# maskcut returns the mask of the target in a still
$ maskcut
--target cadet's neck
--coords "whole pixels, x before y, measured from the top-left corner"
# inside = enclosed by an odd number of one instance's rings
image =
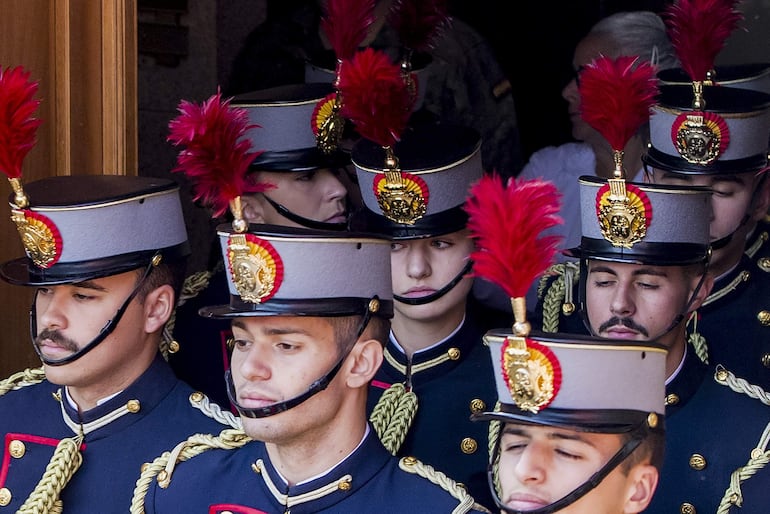
[[[330,422],[307,432],[307,437],[298,438],[289,442],[266,443],[266,447],[272,463],[275,468],[291,485],[295,485],[326,473],[347,458],[361,442],[366,431],[366,418],[362,411],[361,415],[351,422],[341,423]]]
[[[404,312],[400,312],[397,304],[391,326],[392,331],[399,344],[404,350],[408,357],[416,352],[429,347],[447,337],[458,327],[465,317],[466,307],[466,302],[461,302],[452,309],[433,316],[418,317],[407,314],[410,308],[420,307],[424,308],[429,306],[407,306]]]

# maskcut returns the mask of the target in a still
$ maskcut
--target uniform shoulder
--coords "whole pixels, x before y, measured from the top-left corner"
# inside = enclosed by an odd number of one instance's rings
[[[241,429],[224,429],[218,435],[206,434],[194,434],[178,444],[172,449],[163,453],[150,462],[143,466],[134,490],[130,513],[145,513],[145,503],[148,495],[154,495],[158,487],[162,489],[168,489],[174,478],[176,469],[183,463],[200,456],[204,456],[201,460],[227,458],[228,454],[227,450],[235,450],[244,446],[252,440]],[[190,471],[191,476],[201,476]]]
[[[43,368],[29,368],[13,374],[5,379],[0,380],[0,396],[12,391],[18,390],[26,387],[43,383],[45,380],[45,374]]]
[[[420,478],[424,480],[426,486],[430,484],[443,491],[450,496],[456,501],[456,507],[452,510],[453,514],[470,513],[490,513],[486,508],[476,503],[473,497],[467,492],[465,488],[443,473],[424,463],[414,457],[409,456],[401,458],[398,462],[398,467],[402,471]]]

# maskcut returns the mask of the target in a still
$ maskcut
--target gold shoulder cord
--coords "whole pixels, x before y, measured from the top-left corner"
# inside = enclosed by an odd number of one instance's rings
[[[499,441],[501,427],[503,423],[499,420],[492,420],[489,422],[488,449],[488,455],[490,459],[496,454],[495,448]],[[498,463],[499,461],[499,453],[497,453],[498,457],[496,462],[489,462],[493,466],[494,478],[494,485],[499,498],[501,495],[501,488],[498,475],[499,469]],[[501,404],[497,401],[493,410],[495,412],[499,412]]]
[[[242,426],[240,418],[228,411],[224,411],[218,404],[212,402],[204,393],[196,391],[189,396],[189,401],[193,408],[200,410],[203,414],[217,421],[222,424],[230,427],[234,429],[240,430]]]
[[[770,441],[770,423],[765,428],[756,446],[751,452],[750,457],[746,464],[732,472],[729,484],[718,507],[717,514],[727,514],[733,506],[742,507],[743,501],[743,495],[741,489],[741,483],[752,477],[770,461],[770,452],[767,445]],[[765,405],[770,405],[770,395],[760,387],[749,383],[745,380],[737,377],[722,366],[718,364],[714,377],[716,382],[727,387],[740,394],[744,394],[761,402]]]
[[[61,492],[78,469],[82,463],[82,456],[79,451],[84,436],[80,435],[74,437],[61,439],[58,444],[51,459],[48,464],[42,477],[30,495],[15,514],[39,514],[44,513],[57,514],[63,512],[63,504],[59,497]]]
[[[38,368],[29,368],[23,371],[15,373],[7,378],[0,381],[0,396],[1,396],[10,391],[16,390],[24,387],[37,384],[41,382],[45,379],[45,375],[43,367]]]
[[[142,467],[140,476],[137,480],[132,499],[130,510],[130,514],[144,514],[144,500],[147,492],[153,481],[157,480],[159,488],[165,488],[169,486],[176,464],[190,459],[210,449],[217,449],[236,450],[252,440],[241,430],[235,429],[225,429],[217,436],[206,434],[195,434],[179,444],[169,452],[165,452],[151,463],[146,463]]]
[[[172,335],[176,319],[176,309],[184,304],[188,300],[194,298],[207,287],[210,282],[211,277],[223,269],[224,264],[220,261],[212,270],[201,271],[194,273],[186,278],[183,284],[181,293],[176,306],[165,326],[162,333],[162,338],[160,346],[160,350],[164,358],[168,361],[168,355],[178,352],[180,347],[178,342],[173,339]]]
[[[560,313],[571,314],[574,310],[573,290],[575,283],[579,281],[579,269],[573,263],[560,263],[550,267],[540,280],[538,295],[542,299],[543,307],[543,332],[554,333],[559,331]],[[556,274],[556,279],[554,279],[546,291],[546,285],[548,278]]]
[[[406,472],[417,475],[428,480],[448,492],[459,501],[458,505],[452,512],[452,514],[464,514],[474,509],[489,513],[489,511],[476,503],[463,487],[443,473],[424,463],[413,457],[404,457],[399,460],[399,465],[400,469]]]
[[[371,413],[369,420],[383,445],[393,456],[397,453],[403,443],[415,417],[418,406],[417,397],[413,391],[407,391],[404,384],[399,383],[392,385],[384,391]]]

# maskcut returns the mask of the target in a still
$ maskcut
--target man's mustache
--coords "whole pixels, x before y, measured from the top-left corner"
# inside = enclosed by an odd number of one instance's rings
[[[49,340],[62,348],[72,352],[77,352],[79,348],[76,342],[62,335],[58,330],[45,329],[38,334],[33,343],[39,348],[44,340]]]
[[[606,331],[612,327],[617,326],[623,326],[638,332],[645,337],[649,338],[649,334],[647,330],[642,326],[637,324],[630,318],[625,317],[623,318],[615,316],[611,318],[607,321],[600,325],[598,332],[601,333]]]

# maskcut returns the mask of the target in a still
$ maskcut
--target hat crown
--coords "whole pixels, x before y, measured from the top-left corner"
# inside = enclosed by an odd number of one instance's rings
[[[584,176],[579,179],[580,188],[582,237],[580,247],[569,251],[575,256],[622,262],[641,263],[653,265],[684,265],[704,261],[709,255],[709,225],[711,217],[711,190],[703,187],[687,187],[640,183],[626,183],[626,196],[621,201],[628,218],[620,220],[615,217],[615,201],[607,180],[591,176]],[[626,236],[620,243],[614,232],[628,230]]]
[[[386,164],[388,160],[388,151],[368,140],[360,140],[354,147],[352,157],[365,206],[374,231],[385,233],[400,239],[436,236],[461,230],[465,227],[467,216],[462,210],[472,184],[483,176],[480,150],[481,142],[477,132],[469,128],[438,122],[428,122],[408,127],[401,140],[391,149],[397,164],[397,170],[389,170]],[[411,216],[399,217],[393,215],[394,205],[401,201],[412,207]]]
[[[247,112],[250,124],[256,126],[248,132],[253,148],[260,152],[252,162],[251,169],[257,171],[301,171],[329,167],[335,167],[349,163],[349,156],[341,151],[334,151],[327,154],[318,148],[316,134],[326,114],[325,109],[331,109],[334,89],[330,83],[309,83],[305,84],[294,84],[259,90],[235,96],[230,104]]]
[[[392,316],[392,288],[390,270],[390,240],[378,235],[348,232],[336,232],[267,225],[251,225],[246,233],[237,233],[228,225],[222,225],[217,229],[225,266],[231,300],[228,306],[213,306],[207,309],[210,317],[221,317],[279,315],[308,315],[329,316],[363,314],[372,308],[370,302],[375,299],[378,304],[372,313],[386,317]]]
[[[25,190],[29,199],[29,206],[24,209],[17,209],[11,197],[12,215],[22,239],[28,257],[4,263],[2,277],[10,282],[27,285],[68,283],[116,274],[148,265],[151,259],[158,253],[167,261],[186,257],[190,253],[177,184],[169,180],[155,178],[99,175],[49,177],[27,184]]]
[[[504,330],[488,331],[484,339],[490,350],[501,412],[491,416],[506,420],[518,420],[534,423],[588,428],[600,432],[622,431],[625,427],[649,420],[650,414],[663,417],[665,409],[665,360],[667,351],[663,346],[649,342],[635,342],[587,337],[532,333],[526,338],[516,337]]]

